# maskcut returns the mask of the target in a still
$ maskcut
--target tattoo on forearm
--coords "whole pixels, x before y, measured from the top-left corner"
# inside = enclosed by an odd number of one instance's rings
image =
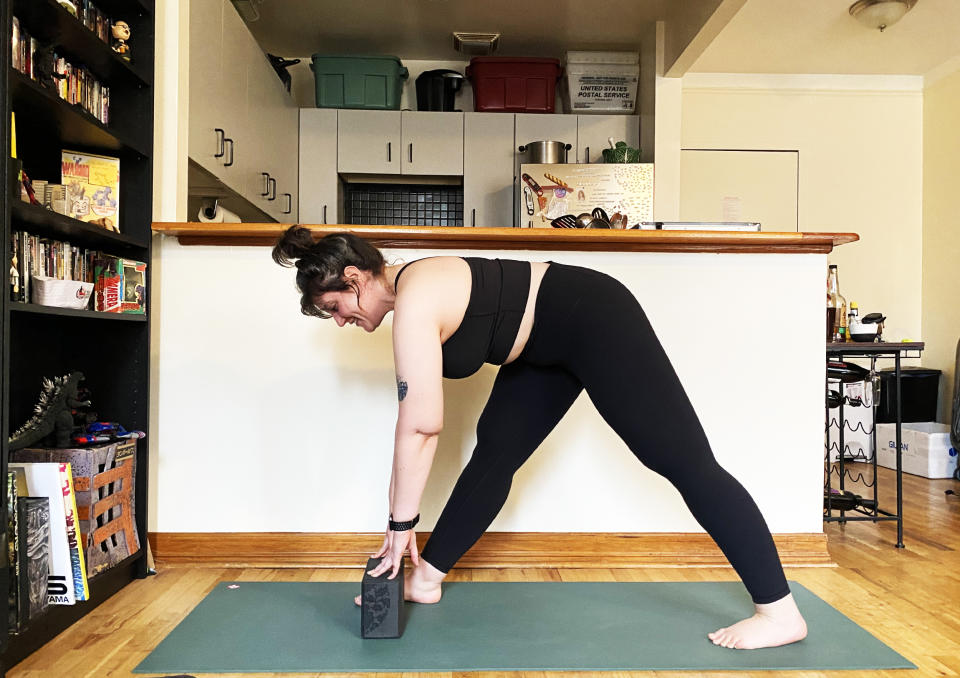
[[[403,401],[406,395],[408,390],[408,386],[406,381],[405,381],[398,376],[396,378],[397,383],[398,397],[398,401]]]

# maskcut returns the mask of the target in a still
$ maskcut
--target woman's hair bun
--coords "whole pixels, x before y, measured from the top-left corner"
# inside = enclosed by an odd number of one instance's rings
[[[294,265],[297,259],[307,256],[314,250],[315,242],[310,230],[298,225],[293,225],[283,233],[273,249],[272,257],[275,262],[283,266],[289,267]]]

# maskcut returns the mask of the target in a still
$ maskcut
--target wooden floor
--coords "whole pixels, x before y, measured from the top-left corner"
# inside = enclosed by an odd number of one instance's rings
[[[930,480],[904,475],[905,550],[895,549],[896,523],[825,523],[836,568],[788,568],[787,578],[798,581],[917,665],[919,671],[755,672],[758,677],[839,675],[851,678],[862,676],[956,676],[960,669],[960,496],[944,494],[948,488],[960,492],[960,483],[950,480]],[[162,568],[157,576],[135,582],[6,674],[11,678],[65,678],[130,676],[133,668],[160,642],[218,582],[225,580],[274,581],[360,581],[361,570],[284,569],[280,570]],[[731,569],[476,569],[452,571],[450,581],[692,581],[736,579]],[[282,674],[215,674],[221,677],[250,678]],[[881,471],[881,487],[892,487],[892,472]],[[701,675],[717,676],[721,673],[687,674],[663,671],[662,676]],[[552,678],[574,678],[570,672],[552,674]],[[518,675],[544,677],[541,671]],[[728,675],[742,677],[750,672],[736,672]],[[373,678],[376,674],[353,674]]]

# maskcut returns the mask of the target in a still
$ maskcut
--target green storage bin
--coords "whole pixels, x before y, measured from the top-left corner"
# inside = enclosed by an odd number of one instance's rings
[[[399,110],[402,86],[408,75],[408,71],[396,56],[353,56],[313,54],[311,66],[316,80],[316,106],[323,108],[339,108],[385,110]]]

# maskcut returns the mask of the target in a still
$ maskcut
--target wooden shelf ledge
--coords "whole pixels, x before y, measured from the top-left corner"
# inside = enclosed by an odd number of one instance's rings
[[[304,225],[318,237],[337,232],[351,232],[383,248],[448,249],[471,250],[483,249],[508,250],[626,251],[745,253],[829,253],[837,246],[859,240],[859,235],[852,233],[811,233],[624,230],[589,230],[542,228],[495,228],[329,225]],[[154,232],[178,238],[181,245],[272,246],[290,224],[252,223],[230,224],[156,222],[152,225]]]

